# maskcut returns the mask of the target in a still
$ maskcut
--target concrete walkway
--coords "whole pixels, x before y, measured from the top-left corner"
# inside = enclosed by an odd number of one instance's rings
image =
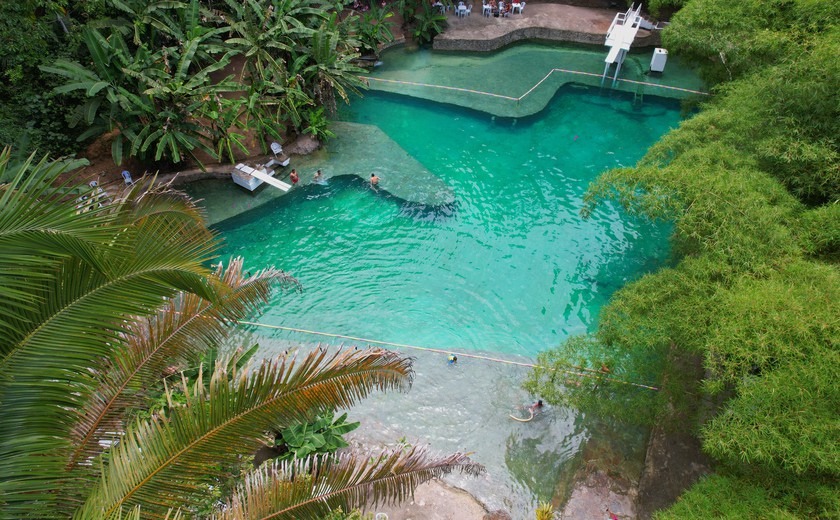
[[[598,45],[604,45],[608,28],[619,10],[589,8],[557,4],[527,4],[522,13],[511,14],[507,17],[486,17],[482,15],[481,1],[475,1],[471,16],[460,18],[453,14],[448,15],[449,26],[445,32],[435,37],[433,46],[435,50],[491,51],[522,39],[536,39]],[[659,45],[659,33],[639,29],[634,48]]]

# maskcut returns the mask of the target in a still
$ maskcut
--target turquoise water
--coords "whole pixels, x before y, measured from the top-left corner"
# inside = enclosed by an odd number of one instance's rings
[[[294,275],[305,287],[303,294],[278,294],[259,322],[453,350],[478,350],[530,357],[569,336],[594,330],[601,305],[624,283],[660,266],[668,257],[667,229],[628,217],[619,209],[606,203],[587,221],[578,216],[586,186],[607,168],[633,165],[662,134],[679,123],[680,114],[677,102],[647,96],[642,106],[634,106],[633,96],[616,92],[606,95],[588,87],[566,86],[534,117],[511,119],[386,93],[371,92],[342,111],[341,119],[378,126],[395,142],[454,190],[456,203],[445,207],[422,207],[370,189],[364,181],[350,176],[331,179],[327,185],[308,185],[216,225],[226,240],[225,255],[243,255],[253,267],[274,265]],[[206,185],[189,188],[200,197]],[[340,162],[324,166],[340,170]]]

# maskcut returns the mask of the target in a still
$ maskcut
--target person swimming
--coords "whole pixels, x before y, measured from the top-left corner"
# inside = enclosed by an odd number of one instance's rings
[[[543,401],[540,399],[534,403],[527,408],[529,416],[526,418],[522,418],[515,416],[511,414],[510,418],[519,422],[529,422],[534,419],[536,414],[542,410],[544,406]],[[520,410],[524,408],[523,406],[520,406]]]

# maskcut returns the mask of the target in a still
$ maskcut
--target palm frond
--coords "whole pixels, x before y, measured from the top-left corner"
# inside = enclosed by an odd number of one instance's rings
[[[267,430],[284,428],[293,422],[309,420],[314,414],[327,408],[347,408],[374,390],[406,389],[412,381],[411,361],[381,349],[343,351],[330,356],[319,348],[302,359],[282,357],[273,361],[266,361],[249,372],[229,373],[221,363],[214,373],[207,396],[200,390],[190,397],[186,406],[174,408],[168,418],[155,418],[132,428],[109,455],[109,463],[101,479],[83,507],[82,517],[106,517],[120,508],[141,504],[152,513],[183,506],[201,491],[200,485],[214,474],[208,465],[236,460],[239,455],[252,453],[262,445],[261,439]]]
[[[5,302],[0,311],[0,337],[4,337],[3,328],[7,320],[21,309],[32,308],[32,278],[41,278],[63,258],[73,255],[95,265],[99,262],[95,250],[110,240],[113,230],[108,228],[109,217],[101,212],[79,213],[74,204],[74,195],[68,194],[73,177],[65,184],[55,183],[58,176],[66,171],[70,164],[65,162],[52,162],[45,157],[36,163],[32,154],[22,163],[10,165],[11,149],[6,147],[0,154],[0,178],[7,181],[0,186],[0,298]]]
[[[114,354],[111,370],[102,377],[89,402],[77,411],[78,418],[71,434],[71,443],[74,447],[68,461],[68,469],[87,460],[101,451],[102,442],[115,442],[114,434],[123,431],[122,420],[126,409],[143,403],[143,390],[159,379],[166,367],[216,346],[227,336],[230,324],[248,316],[268,302],[272,286],[279,284],[297,288],[297,282],[282,271],[271,269],[261,271],[252,276],[244,276],[242,258],[235,258],[225,270],[220,263],[213,276],[231,290],[212,303],[193,294],[182,293],[171,300],[154,316],[137,318],[126,326],[124,348]]]
[[[399,450],[387,451],[377,454],[345,452],[334,462],[324,458],[287,461],[263,466],[249,474],[227,505],[214,516],[214,520],[245,520],[249,519],[274,520],[306,518],[321,518],[340,506],[343,510],[389,502],[401,502],[410,497],[416,487],[429,480],[440,477],[454,470],[476,476],[484,470],[483,466],[470,460],[467,455],[459,453],[440,458],[431,457],[425,448],[414,447],[407,451]]]
[[[109,233],[85,244],[89,255],[60,255],[48,267],[28,267],[18,275],[27,280],[17,286],[27,289],[26,305],[19,305],[0,322],[0,400],[4,407],[4,417],[0,424],[0,493],[12,517],[32,516],[30,508],[60,516],[50,500],[62,496],[62,489],[78,486],[69,479],[56,483],[55,478],[62,473],[67,460],[68,435],[77,419],[76,411],[85,404],[107,359],[121,344],[129,317],[151,313],[178,290],[190,291],[214,302],[224,291],[204,265],[215,253],[215,240],[193,213],[164,208],[158,199],[166,194],[133,192],[101,213]],[[29,179],[20,185],[17,191],[35,195],[31,204],[14,211],[0,210],[6,228],[25,227],[17,222],[31,220],[29,213],[44,213],[38,194],[50,192]],[[73,200],[57,200],[55,205],[73,207]],[[14,285],[7,274],[1,281]],[[37,249],[28,254],[38,256]]]

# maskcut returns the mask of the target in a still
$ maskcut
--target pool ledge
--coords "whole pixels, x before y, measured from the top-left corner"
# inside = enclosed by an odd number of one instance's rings
[[[450,14],[446,31],[434,38],[433,50],[460,51],[492,51],[520,40],[532,39],[598,45],[604,45],[607,32],[618,10],[589,8],[549,3],[549,4],[527,4],[522,13],[500,18],[482,16],[480,8],[468,17],[460,18]],[[639,30],[633,48],[640,48],[660,45],[660,35],[658,31]]]
[[[423,166],[376,126],[349,122],[332,122],[330,128],[337,136],[328,141],[319,149],[305,155],[294,154],[294,144],[287,147],[292,153],[291,164],[276,176],[287,180],[292,167],[300,174],[300,181],[289,193],[305,188],[310,184],[316,171],[321,168],[325,180],[334,177],[354,175],[368,182],[372,172],[380,178],[378,195],[390,195],[411,203],[434,207],[452,204],[455,200],[454,192],[446,183]],[[287,193],[267,185],[261,186],[252,193],[235,185],[231,179],[232,166],[224,164],[206,166],[205,170],[192,170],[158,176],[158,182],[171,182],[176,186],[202,180],[215,179],[229,184],[229,191],[225,189],[223,198],[211,197],[204,201],[208,224],[214,224],[250,210],[283,196]],[[257,156],[248,158],[247,162],[264,163],[268,156]]]
[[[327,142],[325,147],[310,158],[329,165],[323,168],[324,178],[341,175],[354,174],[368,182],[372,173],[380,177],[379,190],[409,202],[429,206],[439,206],[451,204],[455,201],[454,191],[441,179],[428,170],[380,129],[373,125],[345,122],[333,122],[329,128],[336,134],[335,138]],[[321,167],[313,163],[312,168]]]

